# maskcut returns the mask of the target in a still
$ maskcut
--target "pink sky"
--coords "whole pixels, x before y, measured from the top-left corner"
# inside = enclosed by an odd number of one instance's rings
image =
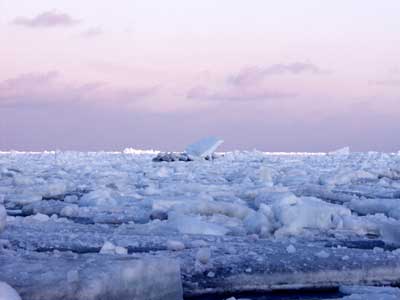
[[[398,117],[400,113],[400,2],[396,0],[381,2],[371,0],[303,1],[228,0],[178,1],[121,1],[35,0],[0,0],[0,150],[33,150],[56,149],[87,150],[117,150],[127,147],[180,150],[188,143],[207,135],[217,135],[225,140],[224,149],[255,149],[270,151],[326,151],[347,145],[356,150],[400,151],[400,140],[395,137],[400,128]]]

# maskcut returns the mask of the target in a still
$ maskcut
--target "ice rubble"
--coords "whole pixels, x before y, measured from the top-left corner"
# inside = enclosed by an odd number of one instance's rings
[[[302,154],[280,155],[257,152],[231,152],[214,161],[196,160],[189,164],[177,161],[169,164],[152,162],[154,152],[126,151],[122,153],[113,152],[85,153],[76,152],[10,153],[0,154],[0,196],[8,214],[2,217],[0,208],[0,228],[7,218],[7,228],[0,235],[1,245],[0,260],[12,257],[14,261],[47,260],[56,266],[70,255],[79,262],[90,254],[90,259],[114,263],[115,258],[123,268],[126,257],[138,259],[169,259],[180,264],[184,295],[233,290],[270,289],[303,285],[308,287],[351,283],[356,284],[376,283],[387,284],[400,280],[397,249],[400,245],[400,221],[397,207],[400,200],[400,157],[394,154],[376,153],[349,153],[345,155],[320,155]],[[0,279],[9,282],[23,297],[21,285],[0,275]],[[104,277],[114,273],[116,269],[104,267]],[[14,276],[10,262],[7,276]],[[68,282],[60,280],[65,289],[69,289]],[[26,277],[27,284],[33,279]]]

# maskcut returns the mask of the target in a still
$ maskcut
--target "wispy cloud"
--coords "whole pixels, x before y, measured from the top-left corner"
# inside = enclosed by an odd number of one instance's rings
[[[388,87],[400,87],[400,78],[399,80],[395,79],[392,79],[388,80],[384,80],[370,81],[369,83],[372,85]]]
[[[310,63],[295,62],[287,64],[275,64],[264,67],[257,66],[244,68],[237,73],[227,76],[225,80],[216,87],[209,87],[213,84],[208,85],[196,86],[190,89],[187,94],[187,99],[199,99],[213,101],[257,101],[279,99],[298,97],[298,93],[290,91],[290,89],[274,88],[272,82],[266,82],[266,78],[276,76],[289,74],[293,75],[308,74],[316,75],[329,73],[330,72]]]
[[[79,20],[73,18],[69,15],[65,13],[60,13],[56,11],[47,11],[30,18],[28,17],[18,17],[13,20],[11,24],[17,25],[34,28],[49,27],[63,27],[72,26],[78,24]]]
[[[268,66],[264,67],[254,66],[245,68],[240,71],[236,74],[229,76],[228,81],[230,84],[237,85],[249,85],[258,83],[264,80],[266,77],[273,76],[289,74],[297,75],[306,73],[313,74],[325,74],[329,72],[329,71],[321,69],[321,68],[313,64],[309,63],[297,62],[287,64],[275,64]]]
[[[91,27],[93,28],[89,28],[83,32],[82,32],[81,36],[87,38],[92,38],[103,34],[104,33],[102,29],[99,27]]]
[[[59,72],[52,71],[45,73],[36,73],[26,74],[0,82],[0,108],[21,107],[38,107],[64,104],[87,103],[87,104],[96,103],[108,104],[109,103],[128,104],[136,100],[152,95],[156,92],[156,87],[146,87],[124,88],[114,87],[104,82],[71,83],[64,80]]]
[[[239,102],[246,101],[255,101],[270,100],[296,97],[296,94],[286,92],[269,90],[265,88],[259,87],[244,88],[230,87],[226,87],[219,89],[213,89],[202,86],[198,86],[189,90],[187,94],[187,99],[195,99],[211,101],[235,101]]]

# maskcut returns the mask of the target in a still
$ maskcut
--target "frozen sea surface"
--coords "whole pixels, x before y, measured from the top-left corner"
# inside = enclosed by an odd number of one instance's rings
[[[376,299],[397,299],[400,280],[400,155],[374,152],[353,154],[346,149],[329,153],[292,153],[232,152],[219,154],[215,160],[152,162],[157,152],[129,150],[122,152],[54,152],[32,153],[0,152],[0,281],[15,289],[23,299],[155,299],[223,299],[231,297],[246,299],[366,299],[373,294]]]

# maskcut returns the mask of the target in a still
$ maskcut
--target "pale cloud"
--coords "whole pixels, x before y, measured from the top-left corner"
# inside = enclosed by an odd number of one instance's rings
[[[289,64],[276,64],[265,67],[253,67],[245,68],[233,75],[228,75],[224,81],[215,87],[211,81],[203,85],[198,85],[190,89],[187,94],[187,98],[192,99],[199,99],[213,101],[257,101],[283,99],[297,97],[298,93],[294,92],[289,89],[275,88],[272,82],[265,82],[266,77],[290,74],[296,75],[303,74],[325,74],[328,72],[315,65],[308,63],[302,63],[297,62]]]
[[[82,32],[81,36],[87,38],[92,38],[103,34],[104,33],[102,29],[99,27],[91,27],[93,28],[89,28],[83,32]]]
[[[389,80],[384,80],[370,81],[370,83],[371,85],[387,87],[400,87],[400,78],[399,80],[395,79],[387,79]]]
[[[104,82],[96,82],[96,81],[80,83],[66,81],[58,72],[53,71],[45,73],[34,73],[26,74],[0,82],[0,108],[31,108],[63,104],[72,105],[78,103],[111,105],[116,104],[129,104],[137,100],[145,98],[152,95],[156,92],[157,87],[131,87],[127,88],[115,87]]]
[[[239,102],[246,101],[254,101],[273,100],[285,98],[292,98],[296,96],[296,94],[286,92],[269,90],[261,87],[250,87],[244,88],[230,87],[226,87],[219,89],[214,90],[203,86],[198,86],[189,90],[187,94],[187,99],[195,99],[213,101],[235,101]]]
[[[49,27],[63,27],[72,26],[78,24],[79,20],[73,18],[69,15],[65,13],[61,13],[56,11],[47,11],[30,18],[28,17],[17,17],[11,22],[15,25],[17,25],[34,28]]]
[[[296,62],[288,64],[275,64],[268,66],[264,67],[256,66],[248,67],[243,69],[236,74],[229,76],[228,81],[230,84],[239,86],[246,85],[256,84],[262,81],[266,78],[270,76],[274,76],[290,74],[294,75],[307,74],[312,74],[316,75],[329,73],[329,71],[322,69],[316,65],[309,63]]]

